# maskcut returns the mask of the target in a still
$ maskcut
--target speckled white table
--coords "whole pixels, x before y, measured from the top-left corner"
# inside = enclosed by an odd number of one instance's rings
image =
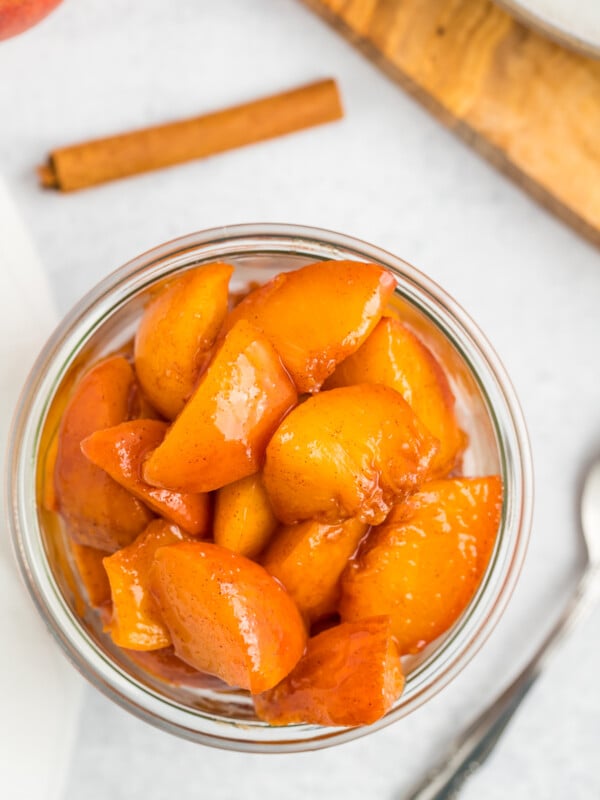
[[[66,0],[63,6],[37,29],[0,45],[0,164],[39,249],[61,313],[106,272],[158,242],[198,229],[242,221],[288,221],[338,229],[374,242],[415,263],[454,294],[490,336],[513,378],[528,419],[536,468],[537,503],[532,541],[524,573],[507,613],[481,653],[443,693],[411,717],[371,737],[320,753],[265,757],[208,750],[170,737],[134,719],[89,687],[63,800],[147,800],[207,798],[403,798],[403,793],[519,667],[561,607],[581,561],[575,525],[578,487],[585,463],[600,450],[600,254],[533,203],[444,129],[294,0],[144,1]],[[339,80],[348,115],[340,123],[211,159],[68,196],[39,191],[32,169],[54,145],[210,110],[330,74]],[[520,712],[493,757],[464,790],[464,798],[586,800],[600,797],[600,690],[600,612],[575,634]]]

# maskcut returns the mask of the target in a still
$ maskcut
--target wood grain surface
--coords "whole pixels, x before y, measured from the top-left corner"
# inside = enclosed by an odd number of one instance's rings
[[[600,245],[600,62],[571,52],[526,28],[488,0],[303,0],[448,126],[539,201],[595,244]]]

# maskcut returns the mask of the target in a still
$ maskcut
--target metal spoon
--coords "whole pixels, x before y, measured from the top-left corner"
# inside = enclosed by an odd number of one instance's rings
[[[458,796],[461,786],[469,777],[490,755],[512,717],[566,634],[589,613],[600,597],[600,460],[592,465],[586,477],[581,500],[581,518],[585,557],[585,565],[575,590],[562,614],[523,670],[504,691],[471,725],[456,742],[454,748],[442,762],[433,769],[406,800],[449,800]]]

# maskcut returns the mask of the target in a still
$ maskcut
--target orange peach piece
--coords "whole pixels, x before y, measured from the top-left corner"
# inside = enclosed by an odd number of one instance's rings
[[[154,520],[132,544],[105,558],[103,562],[110,584],[113,612],[111,621],[108,627],[113,641],[119,646],[135,650],[153,650],[166,647],[171,644],[171,640],[154,599],[149,590],[149,571],[157,549],[184,540],[185,535],[178,527],[163,520]]]
[[[403,690],[404,682],[400,659],[392,636],[389,617],[382,616],[351,623],[344,623],[329,629],[309,639],[306,653],[293,670],[279,685],[253,698],[257,717],[274,725],[282,725],[301,722],[320,725],[351,726],[372,724],[383,716],[392,706]]]
[[[362,384],[322,392],[311,397],[292,411],[277,429],[267,448],[263,478],[275,515],[287,525],[307,518],[334,524],[353,516],[368,524],[381,524],[394,502],[417,489],[424,479],[437,449],[437,444],[399,393],[388,387],[372,384]]]
[[[18,34],[37,24],[59,4],[62,0],[0,0],[0,41]]]
[[[145,456],[162,442],[168,427],[167,423],[155,420],[133,420],[94,433],[83,441],[81,445],[82,451],[91,462],[105,471],[118,483],[144,502],[154,511],[192,535],[203,535],[209,532],[211,519],[210,498],[209,494],[198,494],[180,493],[150,486],[142,478],[142,466]]]
[[[278,525],[278,521],[274,515],[259,472],[229,484],[219,489],[216,496],[213,534],[215,543],[250,558],[255,558],[265,547]]]
[[[150,651],[129,650],[126,655],[146,672],[162,681],[172,685],[200,689],[207,689],[215,691],[224,690],[228,688],[224,683],[214,676],[200,672],[176,656],[173,646]]]
[[[329,525],[310,520],[294,525],[281,527],[276,533],[271,543],[261,558],[261,562],[267,571],[279,580],[284,585],[301,612],[310,623],[335,612],[340,592],[339,579],[348,561],[354,554],[361,540],[368,530],[368,526],[356,519],[350,519],[336,525]]]
[[[326,389],[368,382],[386,385],[397,390],[404,398],[431,434],[439,440],[440,448],[432,463],[432,476],[443,477],[454,469],[466,444],[466,437],[459,427],[454,411],[454,397],[445,372],[431,351],[411,330],[396,319],[385,317],[377,325],[370,335],[357,351],[340,364],[326,383]]]
[[[230,685],[249,690],[253,693],[262,692],[280,682],[293,668],[305,651],[306,633],[300,613],[283,587],[259,565],[234,552],[210,543],[194,542],[161,548],[157,551],[151,573],[151,586],[162,616],[169,630],[177,656],[200,671],[215,675]]]
[[[382,526],[373,529],[354,562],[350,564],[342,578],[342,596],[339,607],[342,619],[352,622],[377,613],[391,616],[393,631],[402,654],[415,653],[450,628],[471,600],[486,569],[496,539],[502,508],[502,484],[498,475],[492,477],[439,480],[427,484],[403,505],[397,506]]]
[[[175,419],[193,391],[199,376],[206,366],[228,309],[228,284],[234,268],[226,263],[212,263],[195,268],[172,281],[146,307],[135,337],[135,367],[143,391],[157,410],[168,419]]]
[[[130,400],[135,386],[133,370],[125,358],[118,356],[105,359],[97,364],[79,380],[63,415],[59,429],[55,471],[55,503],[66,524],[70,537],[80,544],[112,552],[128,544],[146,527],[153,517],[149,509],[102,470],[87,459],[81,451],[81,441],[96,431],[121,423],[130,417]]]
[[[262,331],[275,347],[296,384],[299,393],[317,391],[339,363],[357,349],[375,326],[396,285],[394,277],[384,269],[374,264],[345,261],[328,261],[311,264],[294,271],[280,274],[267,284],[251,293],[236,306],[225,322],[225,330],[229,330],[239,319],[246,319]]]
[[[183,492],[208,492],[256,472],[261,468],[267,443],[283,417],[298,401],[295,388],[271,344],[250,324],[242,320],[231,329],[191,398],[167,433],[163,442],[146,460],[143,472],[144,479],[152,485]]]
[[[68,541],[69,546],[77,572],[92,606],[97,608],[111,602],[110,586],[107,574],[102,562],[107,555],[105,551],[77,544],[76,542]]]

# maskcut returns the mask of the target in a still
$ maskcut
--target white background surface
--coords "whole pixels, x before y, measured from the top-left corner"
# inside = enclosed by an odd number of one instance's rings
[[[175,3],[157,0],[69,0],[36,29],[0,45],[0,164],[42,257],[59,312],[64,312],[99,278],[139,252],[176,235],[216,225],[252,221],[294,222],[332,228],[373,241],[414,263],[451,291],[486,331],[511,373],[528,419],[535,459],[537,500],[533,536],[526,567],[508,612],[483,650],[455,682],[425,708],[380,734],[321,753],[270,757],[213,751],[180,741],[139,722],[88,687],[64,800],[147,800],[207,798],[387,798],[397,800],[520,666],[559,610],[579,567],[576,506],[583,466],[600,450],[600,255],[467,149],[295,0],[179,0]],[[34,170],[50,149],[73,141],[203,112],[330,75],[338,78],[347,111],[343,122],[188,165],[67,196],[38,190]],[[569,643],[524,706],[494,756],[465,789],[464,798],[527,800],[538,798],[585,800],[600,797],[600,690],[600,613],[596,613]],[[0,737],[10,735],[11,720],[4,720]]]

